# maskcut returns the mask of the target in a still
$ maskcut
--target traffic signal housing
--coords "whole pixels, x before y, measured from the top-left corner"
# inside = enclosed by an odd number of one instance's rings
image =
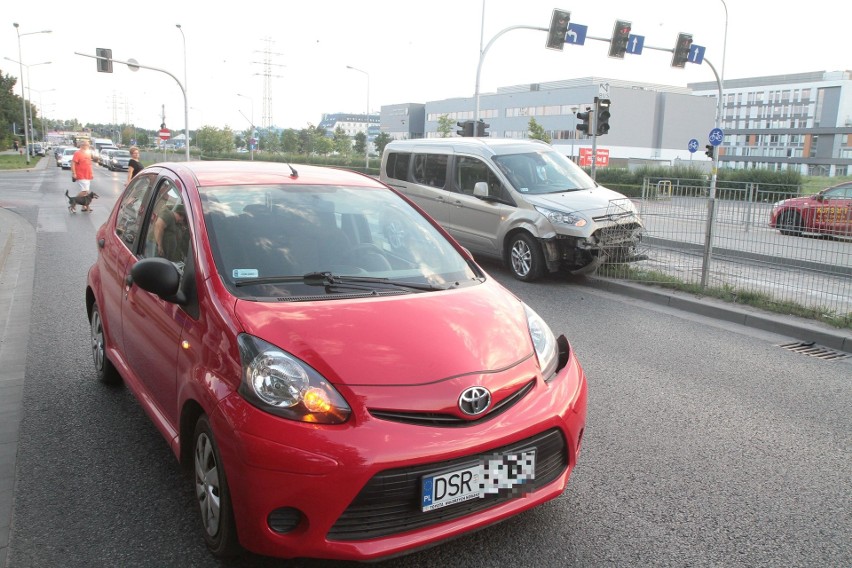
[[[714,146],[710,144],[708,144],[704,147],[706,147],[705,155],[711,159],[711,160],[714,159]]]
[[[671,64],[672,67],[684,68],[689,56],[691,47],[693,42],[693,38],[691,34],[681,33],[678,36]]]
[[[591,109],[587,107],[585,112],[577,112],[576,117],[583,122],[576,124],[576,130],[588,135],[593,134],[590,130],[590,123],[592,119]]]
[[[461,128],[457,132],[458,135],[464,137],[474,137],[474,127],[475,123],[471,120],[457,122],[457,126]]]
[[[491,135],[487,131],[491,124],[486,123],[482,120],[480,120],[475,123],[475,132],[476,130],[475,136],[480,137],[488,137]]]
[[[611,115],[610,111],[611,101],[608,99],[596,99],[596,118],[595,122],[596,130],[596,135],[600,136],[608,133],[610,129],[609,120]]]
[[[100,48],[96,48],[97,64],[97,72],[111,73],[113,72],[112,63],[112,53],[111,49]]]
[[[554,8],[548,34],[546,45],[547,48],[562,51],[564,46],[566,36],[570,20],[570,12]]]
[[[631,22],[617,20],[615,24],[609,50],[609,57],[618,58],[623,59],[627,50],[630,32],[632,27]]]

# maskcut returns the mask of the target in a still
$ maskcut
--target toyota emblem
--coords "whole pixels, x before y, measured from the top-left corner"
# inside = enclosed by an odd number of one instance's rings
[[[485,388],[480,386],[476,386],[465,389],[460,395],[458,403],[459,408],[465,415],[475,416],[484,413],[489,407],[491,403],[491,393]]]

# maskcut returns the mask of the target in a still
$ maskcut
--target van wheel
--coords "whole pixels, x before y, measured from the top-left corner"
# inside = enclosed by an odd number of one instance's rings
[[[778,223],[779,230],[782,235],[800,236],[802,234],[803,224],[801,216],[796,211],[786,211]]]
[[[522,281],[529,282],[539,279],[544,272],[545,266],[544,258],[540,245],[533,237],[526,233],[521,232],[512,236],[509,245],[509,257],[512,274],[515,278]]]

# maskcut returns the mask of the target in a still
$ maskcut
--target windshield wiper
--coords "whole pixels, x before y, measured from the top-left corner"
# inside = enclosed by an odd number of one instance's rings
[[[234,284],[238,287],[252,285],[297,282],[312,286],[324,286],[328,288],[344,288],[374,292],[376,285],[387,286],[394,288],[412,291],[434,291],[450,289],[454,284],[446,286],[438,286],[426,283],[413,283],[385,278],[336,275],[330,272],[312,272],[301,276],[277,276],[263,277],[240,280]]]

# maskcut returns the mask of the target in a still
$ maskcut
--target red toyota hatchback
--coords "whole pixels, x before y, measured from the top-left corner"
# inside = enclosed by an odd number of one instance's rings
[[[554,335],[542,318],[488,275],[440,227],[400,194],[370,177],[338,169],[253,162],[162,163],[145,169],[130,183],[97,235],[98,259],[89,271],[86,298],[97,377],[106,382],[124,381],[192,476],[204,540],[216,556],[233,555],[243,548],[269,556],[369,560],[411,551],[501,520],[561,495],[579,455],[586,414],[586,378],[565,337]]]

